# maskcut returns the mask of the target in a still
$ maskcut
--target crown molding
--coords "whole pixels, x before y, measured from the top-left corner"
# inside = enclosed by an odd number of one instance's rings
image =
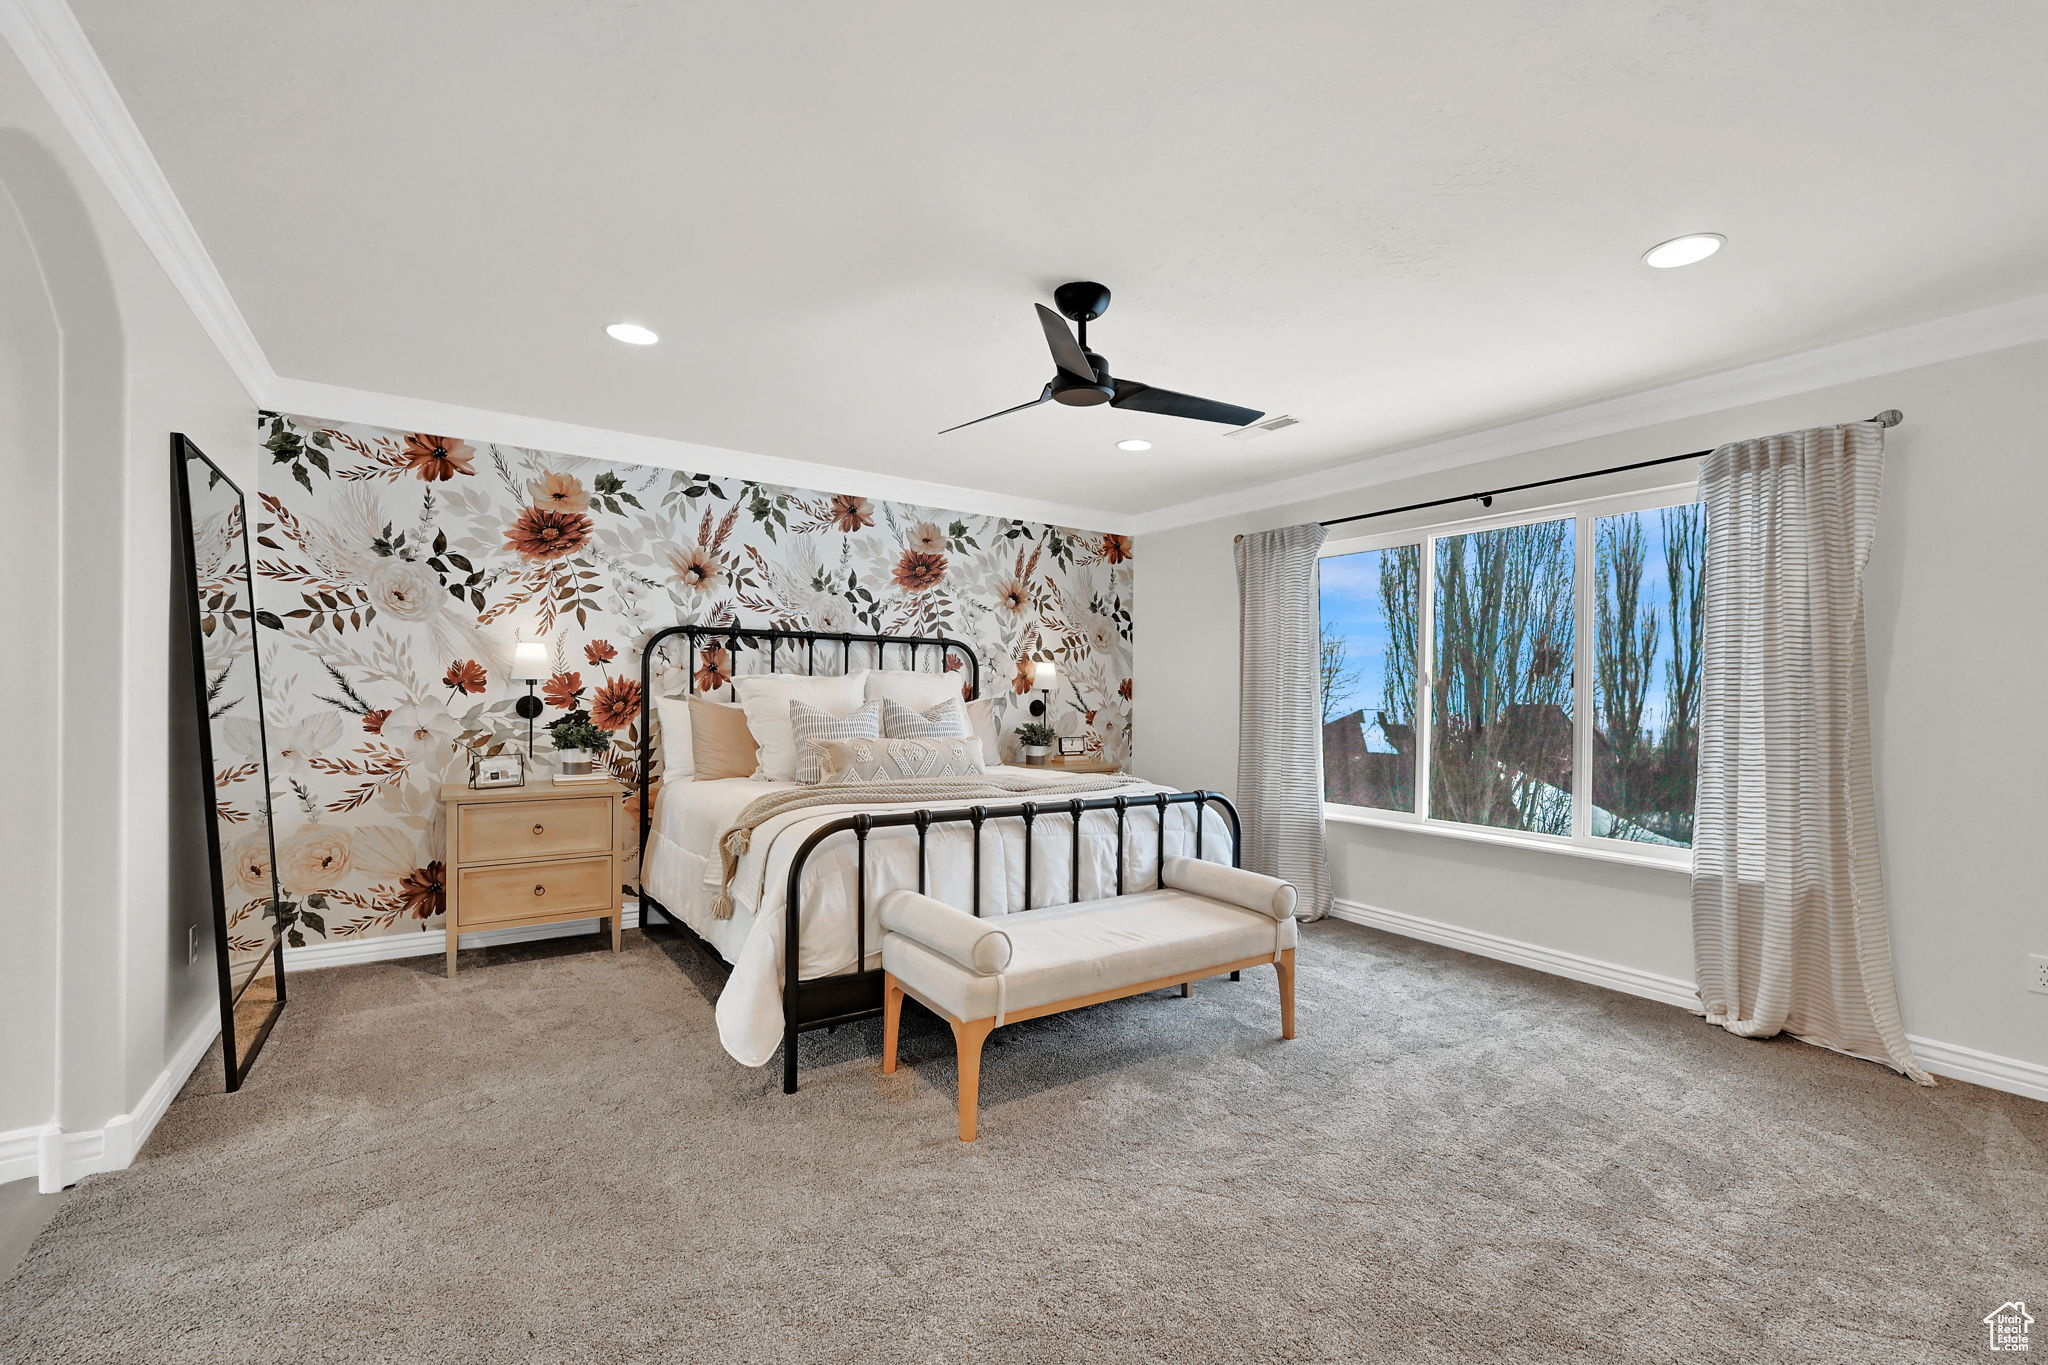
[[[1153,533],[1333,495],[1421,474],[1446,470],[1734,408],[2048,339],[2048,294],[2042,294],[1632,394],[1423,445],[1388,450],[1332,467],[1146,512],[1135,518],[1137,534]]]
[[[456,436],[471,440],[740,478],[826,492],[857,491],[863,496],[942,510],[1019,519],[1093,531],[1126,531],[1136,521],[1133,514],[890,475],[848,467],[763,455],[610,429],[280,377],[270,384],[265,408],[326,421],[352,422]]]
[[[260,403],[275,374],[224,281],[72,11],[62,0],[0,0],[0,32],[252,399]]]

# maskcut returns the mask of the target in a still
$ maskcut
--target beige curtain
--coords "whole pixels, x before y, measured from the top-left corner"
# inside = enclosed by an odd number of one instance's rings
[[[1319,551],[1327,530],[1311,523],[1239,537],[1234,553],[1240,599],[1240,692],[1237,803],[1243,822],[1243,866],[1288,881],[1296,887],[1299,918],[1316,920],[1329,912],[1331,899],[1323,826],[1319,678]]]
[[[1696,970],[1707,1019],[1745,1037],[1786,1032],[1812,1043],[1885,1064],[1929,1085],[1907,1042],[1896,995],[1878,847],[1866,678],[1863,580],[1881,485],[1884,427],[1869,421],[1725,445],[1706,458],[1700,478],[1709,522],[1698,790],[1692,902]]]

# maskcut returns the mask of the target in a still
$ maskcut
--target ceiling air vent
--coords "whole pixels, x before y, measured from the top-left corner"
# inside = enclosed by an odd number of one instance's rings
[[[1267,418],[1223,433],[1233,439],[1248,440],[1299,424],[1300,420],[1290,415],[1281,414]]]

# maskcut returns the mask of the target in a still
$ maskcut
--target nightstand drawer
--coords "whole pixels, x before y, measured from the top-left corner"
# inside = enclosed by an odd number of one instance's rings
[[[606,797],[501,802],[459,806],[458,856],[462,865],[585,852],[611,852],[613,839],[612,800]]]
[[[614,882],[612,858],[606,856],[530,864],[462,869],[458,874],[459,916],[463,928],[487,922],[580,912],[590,915],[616,915],[620,893]]]

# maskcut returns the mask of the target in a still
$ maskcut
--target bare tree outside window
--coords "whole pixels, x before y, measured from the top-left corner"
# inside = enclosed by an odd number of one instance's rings
[[[1690,504],[1610,515],[1580,514],[1516,526],[1429,537],[1427,559],[1420,543],[1334,555],[1324,560],[1321,678],[1326,800],[1339,804],[1407,813],[1418,810],[1416,703],[1428,667],[1431,719],[1428,817],[1566,837],[1574,833],[1575,802],[1585,805],[1592,837],[1688,848],[1693,833],[1706,527],[1703,507]],[[1586,535],[1591,609],[1586,634],[1589,714],[1578,699],[1578,540]],[[1434,605],[1430,638],[1421,636],[1425,571]],[[1578,771],[1580,745],[1590,748],[1591,770]]]
[[[1574,521],[1566,519],[1440,538],[1436,543],[1435,570],[1436,625],[1429,813],[1438,819],[1553,834],[1570,834],[1573,747],[1574,635]]]
[[[1595,770],[1593,777],[1593,834],[1598,837],[1689,846],[1692,838],[1706,529],[1703,506],[1688,505],[1597,518],[1595,540],[1596,652]]]
[[[1361,676],[1359,671],[1349,667],[1349,648],[1345,638],[1325,620],[1320,628],[1319,687],[1322,721],[1327,724],[1337,717],[1336,706],[1356,688]]]

